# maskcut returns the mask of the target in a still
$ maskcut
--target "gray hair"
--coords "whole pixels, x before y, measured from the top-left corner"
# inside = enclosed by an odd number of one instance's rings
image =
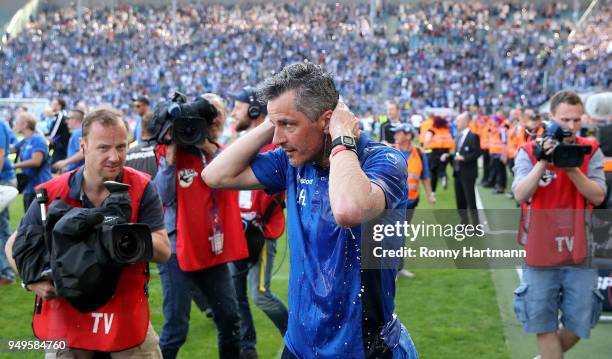
[[[277,98],[289,91],[295,91],[295,106],[297,110],[305,115],[310,120],[314,122],[324,113],[328,110],[334,110],[337,105],[339,98],[339,94],[337,90],[331,74],[322,67],[309,62],[297,63],[285,67],[277,74],[265,80],[257,89],[257,97],[266,103],[270,100]]]

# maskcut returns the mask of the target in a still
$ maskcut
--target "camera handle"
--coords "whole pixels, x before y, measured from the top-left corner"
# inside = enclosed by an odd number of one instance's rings
[[[42,188],[35,191],[35,201],[39,204],[41,213],[41,217],[43,230],[43,237],[49,256],[51,255],[51,241],[48,237],[48,233],[46,227],[47,217],[47,213],[46,204],[48,201],[48,195],[46,189]],[[52,280],[52,275],[51,268],[48,268],[41,273],[41,276]]]
[[[42,188],[35,191],[35,201],[39,204],[40,208],[42,224],[43,228],[44,228],[43,233],[43,237],[49,254],[51,254],[50,242],[46,228],[47,217],[46,204],[48,201],[48,195],[46,189]]]
[[[105,181],[104,184],[105,187],[111,194],[121,192],[128,192],[131,187],[131,185],[119,182],[113,181]]]

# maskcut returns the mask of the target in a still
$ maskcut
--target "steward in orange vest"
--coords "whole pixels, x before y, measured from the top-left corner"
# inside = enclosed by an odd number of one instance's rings
[[[408,209],[415,208],[419,200],[419,182],[422,182],[428,200],[431,204],[435,204],[435,196],[431,189],[431,185],[429,177],[429,172],[427,158],[422,151],[412,144],[413,137],[415,136],[415,130],[408,124],[400,124],[393,128],[395,143],[394,147],[403,154],[407,161],[408,178],[407,181],[409,189],[408,192]]]
[[[433,125],[433,117],[428,117],[421,125],[419,129],[419,145],[427,152],[429,152],[425,145],[425,141],[427,136],[427,134]]]
[[[435,192],[437,187],[438,178],[442,179],[444,189],[447,189],[446,160],[442,160],[442,155],[451,152],[455,146],[453,138],[450,132],[447,120],[440,116],[434,116],[433,125],[428,131],[425,138],[425,147],[431,151],[428,155],[431,183],[433,192]]]
[[[404,123],[392,127],[395,142],[394,147],[406,158],[408,175],[407,179],[408,187],[408,199],[406,215],[406,221],[410,222],[414,214],[414,210],[417,206],[419,202],[419,182],[422,183],[426,193],[429,204],[435,204],[436,200],[431,188],[427,158],[420,149],[412,144],[412,141],[416,135],[416,132],[412,126]],[[399,268],[398,276],[409,277],[414,277],[413,273],[404,268],[404,261],[402,257]]]
[[[534,110],[529,109],[525,111],[525,115],[527,118],[527,125],[524,129],[523,134],[520,139],[519,148],[525,143],[536,140],[536,139],[541,137],[545,130],[543,123],[543,119],[541,114],[536,113]]]
[[[429,129],[429,131],[432,135],[427,139],[426,137],[426,148],[431,150],[438,149],[445,149],[451,151],[454,149],[454,142],[452,136],[448,127],[436,127],[434,126]]]
[[[489,140],[490,134],[489,136],[490,128],[490,121],[489,117],[485,116],[480,116],[477,121],[479,124],[478,128],[480,132],[478,132],[480,139],[480,145],[482,150],[489,150]]]
[[[507,141],[508,139],[507,148],[507,156],[509,160],[513,160],[515,157],[519,147],[519,143],[520,131],[522,130],[522,126],[516,122],[509,125],[507,129]]]
[[[489,143],[489,153],[490,157],[489,168],[489,178],[490,184],[494,185],[495,188],[494,193],[499,194],[504,193],[507,180],[506,168],[504,162],[507,151],[506,146],[507,141],[506,136],[506,128],[503,123],[503,121],[500,117],[496,115],[491,125]]]
[[[490,141],[490,125],[491,119],[487,116],[481,115],[475,120],[479,124],[478,126],[479,132],[476,133],[479,135],[480,143],[480,147],[482,151],[483,167],[483,175],[480,183],[483,187],[488,188],[494,186],[490,181],[490,157],[489,153]]]

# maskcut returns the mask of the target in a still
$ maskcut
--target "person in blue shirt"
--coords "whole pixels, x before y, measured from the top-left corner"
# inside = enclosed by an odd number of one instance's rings
[[[74,108],[69,111],[66,122],[71,133],[67,150],[67,158],[60,160],[53,164],[53,168],[60,173],[70,171],[79,167],[84,164],[84,156],[80,147],[80,140],[82,136],[82,123],[85,113],[82,109]]]
[[[133,135],[136,142],[140,144],[142,140],[142,131],[141,127],[142,119],[146,114],[150,112],[150,101],[146,96],[142,95],[132,99],[134,107],[134,109],[138,116],[135,126]]]
[[[12,132],[6,121],[2,120],[0,124],[0,185],[8,185],[16,188],[16,178],[14,169],[11,160],[9,159],[10,147],[10,140]],[[5,254],[5,250],[0,250],[0,286],[11,284],[15,282],[15,274],[10,266]],[[0,214],[0,249],[4,248],[7,240],[11,234],[10,227],[9,209],[7,206]]]
[[[258,97],[267,102],[268,119],[227,148],[202,171],[202,178],[212,188],[245,189],[265,189],[270,193],[287,190],[288,241],[291,250],[288,300],[289,318],[282,358],[418,358],[416,350],[406,329],[393,313],[397,264],[391,270],[362,266],[362,224],[380,216],[385,209],[405,210],[407,205],[407,176],[406,161],[397,150],[372,141],[359,131],[359,121],[339,99],[339,95],[331,75],[320,66],[310,63],[297,63],[286,67],[259,87]],[[258,155],[261,147],[271,141],[281,148]]]
[[[15,150],[19,152],[19,161],[14,166],[21,169],[22,173],[26,175],[29,180],[23,191],[23,196],[24,212],[28,209],[35,196],[34,188],[38,185],[47,181],[52,178],[48,156],[48,145],[44,137],[36,131],[36,119],[31,113],[23,112],[19,114],[15,126],[15,131],[23,135],[23,139],[15,146]]]

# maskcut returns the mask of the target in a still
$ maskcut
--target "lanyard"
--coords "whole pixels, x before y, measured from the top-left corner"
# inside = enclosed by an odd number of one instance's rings
[[[213,224],[215,228],[219,228],[220,226],[219,213],[219,208],[217,204],[216,197],[216,189],[212,188],[211,189],[211,194],[213,209]],[[201,149],[198,149],[203,166],[203,169],[207,167],[208,163],[208,162],[204,153]],[[218,147],[217,150],[213,155],[214,158],[219,152],[220,152]]]

